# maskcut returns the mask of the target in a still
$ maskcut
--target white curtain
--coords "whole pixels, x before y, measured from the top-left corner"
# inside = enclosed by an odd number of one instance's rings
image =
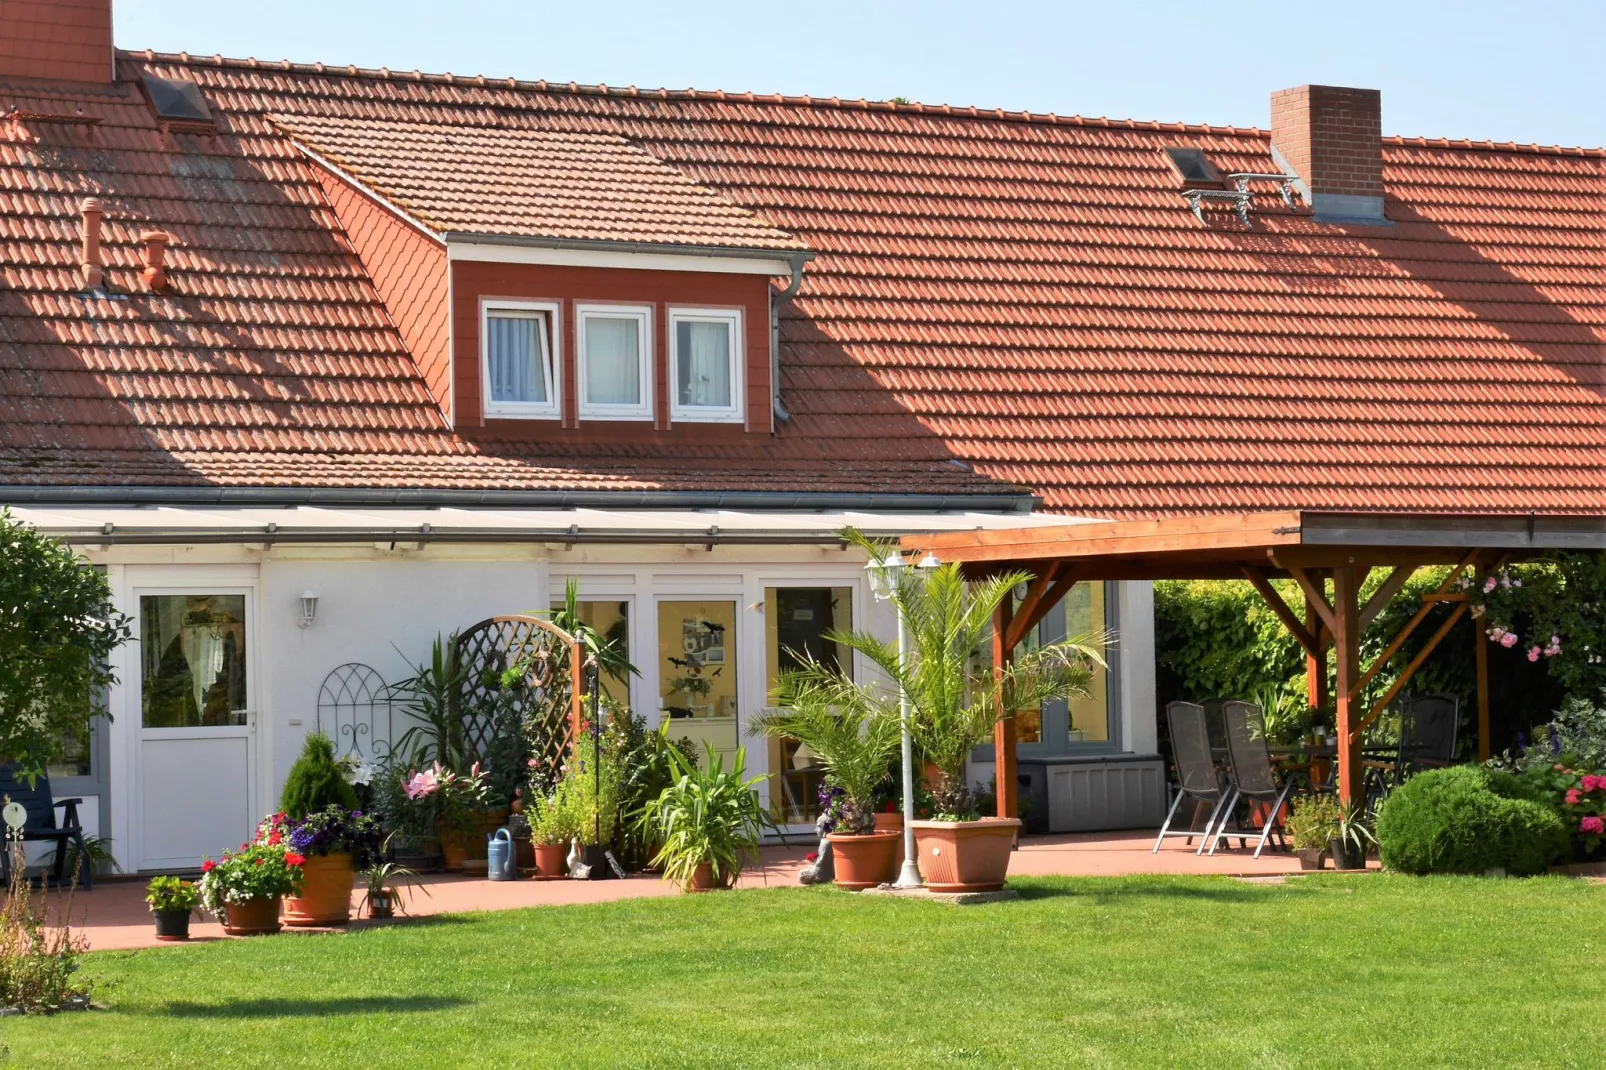
[[[545,324],[539,317],[489,315],[487,354],[491,384],[491,401],[547,403],[548,399],[543,370],[547,352]]]
[[[612,317],[591,315],[585,318],[586,402],[591,404],[610,405],[642,405],[641,384],[640,325],[635,317]]]
[[[677,356],[680,406],[728,408],[732,405],[730,330],[727,324],[715,322],[680,321],[677,325]]]

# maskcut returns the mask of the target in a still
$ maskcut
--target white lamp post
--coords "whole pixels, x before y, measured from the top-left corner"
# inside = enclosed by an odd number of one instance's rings
[[[910,706],[907,693],[900,683],[899,698],[901,736],[904,837],[904,860],[900,874],[893,886],[899,888],[918,888],[923,884],[918,867],[912,822],[915,818],[913,759],[910,726]],[[873,559],[866,566],[874,596],[879,601],[892,601],[897,622],[898,658],[900,667],[904,666],[907,656],[907,639],[905,621],[900,603],[894,596],[906,565],[901,554],[893,550],[881,561]],[[933,554],[927,553],[917,566],[925,572],[935,568],[941,563]]]

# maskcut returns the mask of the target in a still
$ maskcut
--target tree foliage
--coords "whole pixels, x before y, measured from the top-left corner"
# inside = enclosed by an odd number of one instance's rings
[[[81,735],[87,721],[102,710],[96,708],[96,694],[115,682],[109,656],[131,635],[130,619],[115,610],[105,577],[62,544],[13,519],[8,511],[0,511],[0,757],[16,762],[26,771],[38,771],[63,753],[64,740]]]

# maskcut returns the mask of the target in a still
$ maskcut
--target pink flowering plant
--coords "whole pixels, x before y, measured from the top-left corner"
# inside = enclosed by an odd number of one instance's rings
[[[1582,553],[1555,553],[1542,560],[1500,568],[1480,577],[1462,576],[1455,589],[1468,596],[1471,613],[1488,640],[1505,648],[1519,650],[1531,663],[1546,662],[1550,673],[1573,695],[1595,695],[1606,687],[1606,554]]]

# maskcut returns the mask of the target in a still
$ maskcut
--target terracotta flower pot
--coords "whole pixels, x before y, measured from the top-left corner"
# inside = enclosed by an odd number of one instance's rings
[[[918,820],[911,823],[915,831],[919,868],[929,891],[944,893],[993,891],[1003,888],[1016,835],[1022,823],[1014,818],[988,818],[976,821],[959,822]]]
[[[887,813],[883,812],[875,814],[875,831],[880,832],[890,832],[902,833],[904,826],[903,814],[896,812]]]
[[[278,933],[281,929],[279,918],[282,898],[276,896],[271,898],[253,899],[238,903],[228,903],[224,909],[223,927],[226,934],[238,936],[245,936]]]
[[[557,842],[556,844],[535,844],[533,849],[536,869],[541,877],[561,877],[567,874],[567,846]]]
[[[894,831],[878,831],[867,835],[832,833],[826,836],[832,847],[835,869],[835,885],[846,890],[860,890],[891,882],[896,876],[899,858],[898,847],[901,842],[901,833]]]
[[[301,894],[285,897],[283,923],[295,927],[345,924],[350,919],[351,897],[355,877],[351,855],[346,852],[322,856],[307,856],[304,866]]]
[[[716,881],[711,863],[705,861],[699,864],[694,871],[691,881],[683,886],[683,890],[689,893],[698,893],[728,889],[729,884]]]
[[[393,897],[388,893],[382,893],[370,894],[367,903],[367,910],[369,919],[388,919],[394,917],[395,905]]]

